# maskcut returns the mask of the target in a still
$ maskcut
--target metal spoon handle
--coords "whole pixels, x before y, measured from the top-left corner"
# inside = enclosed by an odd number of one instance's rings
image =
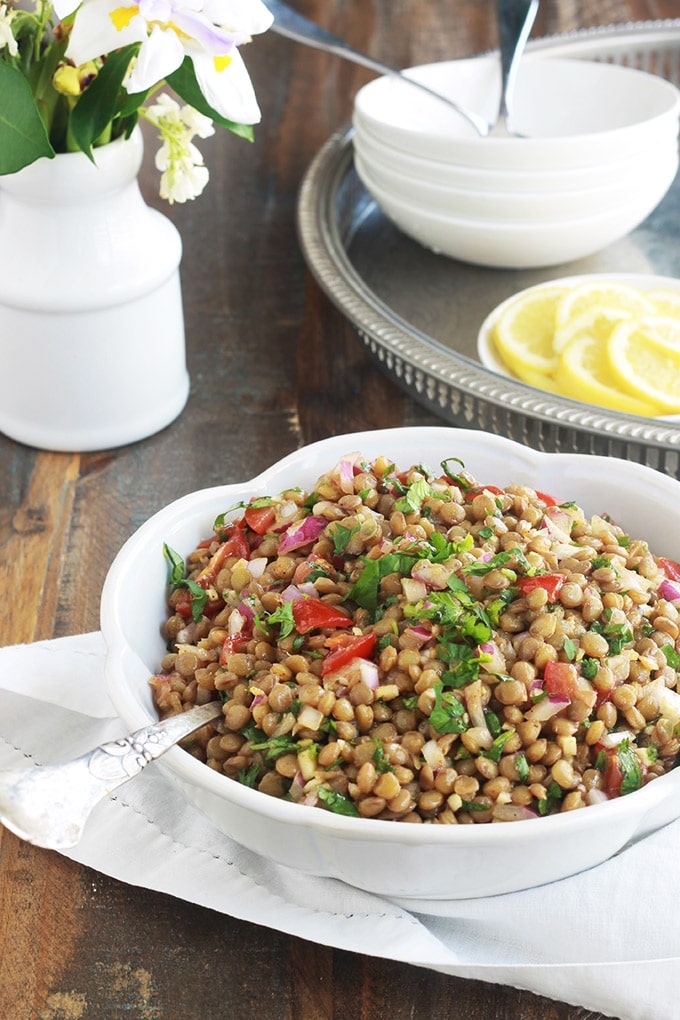
[[[54,849],[65,849],[78,843],[88,816],[96,804],[119,786],[138,775],[144,767],[197,729],[218,718],[222,712],[221,702],[213,701],[183,713],[144,727],[125,737],[102,744],[78,758],[63,764],[0,772],[0,823],[25,840],[38,846]]]
[[[519,62],[532,28],[539,6],[539,0],[497,0],[497,14],[499,35],[501,66],[501,97],[499,115],[506,122],[510,115],[510,110]]]
[[[481,116],[460,106],[454,101],[404,73],[355,49],[322,27],[303,16],[280,0],[267,0],[267,6],[275,19],[271,31],[311,47],[316,48],[365,67],[380,74],[395,76],[446,104],[467,120],[480,135],[484,136],[488,133],[489,125]]]

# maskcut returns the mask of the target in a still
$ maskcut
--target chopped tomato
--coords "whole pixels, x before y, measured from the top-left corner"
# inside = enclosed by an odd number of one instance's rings
[[[558,598],[559,592],[563,585],[565,580],[565,576],[561,574],[545,574],[541,575],[523,577],[519,579],[518,585],[523,595],[540,588],[544,589],[547,592],[548,602],[556,602]]]
[[[620,795],[621,788],[624,776],[620,764],[617,752],[609,752],[607,755],[607,763],[604,772],[604,790],[609,797],[615,797]]]
[[[220,570],[227,558],[232,557],[247,559],[250,557],[251,550],[240,524],[235,524],[229,530],[229,537],[220,545],[207,564],[200,572],[196,578],[196,583],[202,587],[207,588],[214,584]]]
[[[349,640],[338,645],[324,658],[322,666],[322,675],[326,675],[337,670],[357,658],[371,658],[376,642],[376,634],[372,632],[353,638],[349,635],[341,635]]]
[[[544,686],[550,696],[561,698],[566,698],[573,700],[578,697],[579,691],[578,674],[575,666],[569,662],[548,661],[544,668]]]
[[[544,492],[537,490],[535,490],[538,498],[547,506],[558,506],[558,501],[553,496]]]
[[[335,606],[314,597],[306,597],[294,601],[292,611],[296,629],[300,634],[304,634],[314,629],[319,629],[343,627],[349,627],[353,625],[353,619]]]
[[[260,535],[266,534],[270,529],[276,517],[275,508],[271,505],[258,507],[254,506],[246,508],[244,515],[245,521],[250,529]]]
[[[241,632],[227,636],[224,640],[220,653],[219,664],[223,666],[227,664],[229,656],[242,649],[248,640],[248,635],[243,632]]]
[[[680,564],[672,560],[662,557],[657,560],[658,564],[662,569],[668,579],[675,581],[680,582]]]
[[[192,604],[190,591],[186,588],[184,588],[174,606],[175,612],[178,615],[186,619],[192,619]]]
[[[494,495],[503,495],[504,490],[494,485],[481,485],[464,491],[464,497],[467,503],[471,501],[477,496],[485,492],[488,492]]]

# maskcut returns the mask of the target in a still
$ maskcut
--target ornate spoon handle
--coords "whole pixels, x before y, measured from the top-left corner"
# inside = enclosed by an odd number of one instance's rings
[[[146,726],[128,736],[101,745],[72,761],[62,764],[0,772],[0,823],[25,840],[38,846],[54,849],[65,849],[78,844],[89,814],[96,804],[118,787],[137,775],[150,762],[158,758],[172,746],[199,728],[219,718],[222,712],[221,702],[213,701],[157,723]]]

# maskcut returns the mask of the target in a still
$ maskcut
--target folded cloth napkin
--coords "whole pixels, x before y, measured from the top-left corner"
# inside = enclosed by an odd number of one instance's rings
[[[680,928],[674,915],[680,895],[678,861],[680,822],[674,823],[589,872],[533,890],[483,899],[459,901],[389,901],[352,888],[334,880],[311,878],[270,862],[234,843],[185,802],[159,768],[153,765],[94,810],[80,845],[67,856],[124,882],[161,891],[223,913],[330,946],[420,966],[457,976],[515,986],[624,1020],[677,1020],[677,989],[680,976]],[[103,682],[104,642],[99,632],[84,635],[0,649],[0,768],[64,761],[126,732],[105,692]]]

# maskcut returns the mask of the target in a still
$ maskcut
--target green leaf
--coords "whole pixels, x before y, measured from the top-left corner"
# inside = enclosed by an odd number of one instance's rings
[[[317,791],[319,799],[329,810],[335,813],[355,817],[359,817],[359,812],[353,801],[348,797],[325,786],[320,786]]]
[[[121,101],[122,84],[133,56],[138,52],[140,44],[134,43],[110,54],[97,76],[78,100],[71,114],[70,123],[70,132],[73,139],[81,150],[93,160],[92,147],[98,138],[103,134],[118,112]],[[145,97],[141,93],[140,100]]]
[[[198,111],[235,134],[250,141],[254,140],[254,133],[251,125],[242,125],[234,123],[215,111],[206,101],[197,82],[191,58],[185,57],[183,62],[177,70],[167,77],[167,83],[183,101]]]
[[[183,558],[173,549],[167,543],[163,543],[163,553],[169,564],[170,568],[168,582],[171,586],[176,587],[183,581],[186,575],[186,570]]]
[[[55,154],[26,78],[19,70],[0,60],[0,94],[2,98],[0,109],[0,174],[11,174],[32,163],[40,157],[52,158]]]

